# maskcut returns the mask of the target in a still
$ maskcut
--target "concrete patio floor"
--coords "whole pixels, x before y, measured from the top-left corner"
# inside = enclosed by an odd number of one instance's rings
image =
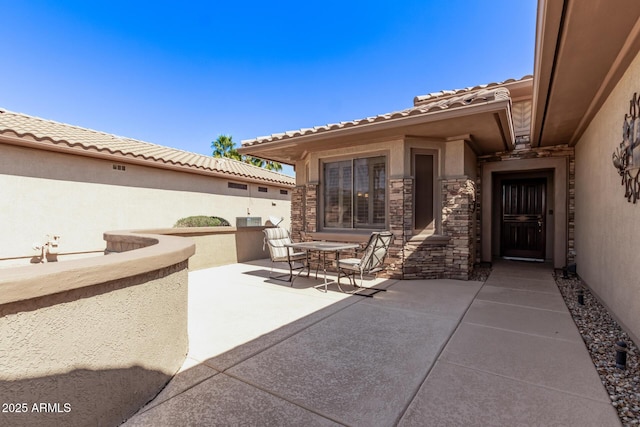
[[[268,260],[190,272],[189,277],[189,325],[190,353],[182,369],[158,396],[128,421],[125,426],[247,425],[460,426],[549,425],[610,426],[621,425],[553,279],[549,265],[505,261],[495,264],[487,283],[447,280],[375,280],[376,286],[388,288],[372,298],[342,294],[333,287],[326,293],[312,288],[321,280],[298,278],[293,287],[268,278]]]

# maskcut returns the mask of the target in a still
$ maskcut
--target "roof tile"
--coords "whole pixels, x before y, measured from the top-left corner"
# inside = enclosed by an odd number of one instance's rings
[[[441,99],[436,97],[430,102],[422,103],[408,109],[379,115],[362,119],[297,130],[265,136],[254,139],[242,141],[242,145],[246,147],[264,143],[275,142],[284,140],[295,137],[322,133],[327,131],[343,129],[355,127],[413,116],[429,114],[435,111],[462,107],[478,103],[487,102],[493,100],[499,100],[510,99],[509,90],[503,87],[500,87],[495,84],[490,87],[478,89],[472,92],[460,91],[459,95],[448,97]]]
[[[63,144],[80,152],[85,151],[95,151],[143,159],[153,163],[170,164],[183,166],[188,169],[208,171],[233,175],[239,178],[255,179],[290,186],[296,185],[294,178],[245,163],[230,159],[217,159],[212,157],[110,134],[13,112],[0,108],[0,134],[15,134],[20,137],[31,136],[37,141],[43,144],[59,145]]]
[[[533,78],[533,75],[526,75],[519,79],[508,79],[501,82],[496,82],[459,89],[451,90],[445,90],[424,95],[416,96],[414,99],[414,106],[426,103],[438,99],[447,98],[453,96],[476,91],[483,89],[487,89],[519,81]]]

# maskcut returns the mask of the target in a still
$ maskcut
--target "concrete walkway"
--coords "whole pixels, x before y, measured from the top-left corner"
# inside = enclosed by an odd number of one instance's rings
[[[190,273],[189,321],[190,353],[183,368],[159,396],[124,425],[128,426],[243,425],[463,426],[547,425],[610,426],[621,425],[553,279],[550,266],[504,261],[495,265],[487,283],[448,280],[376,281],[377,285],[389,289],[370,298],[345,295],[333,289],[326,293],[311,288],[320,281],[303,278],[296,280],[294,287],[268,279],[267,263],[238,264]]]

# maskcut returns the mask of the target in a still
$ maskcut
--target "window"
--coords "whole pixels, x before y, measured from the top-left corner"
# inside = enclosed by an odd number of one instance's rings
[[[418,232],[422,230],[433,230],[435,225],[434,220],[434,156],[430,154],[416,154],[414,157],[414,170],[415,186],[414,201],[415,205],[414,220],[414,227]]]
[[[281,188],[280,193],[282,195],[288,195],[288,190],[282,190]]]
[[[381,229],[385,227],[386,221],[386,157],[376,157],[362,158],[336,162],[324,163],[323,175],[324,227],[329,228],[366,228]]]
[[[242,184],[230,182],[228,182],[228,188],[239,189],[243,190],[247,190],[248,187],[247,184]]]
[[[259,192],[266,192],[264,193],[268,192],[268,191],[267,187],[263,187],[259,186],[258,189]]]

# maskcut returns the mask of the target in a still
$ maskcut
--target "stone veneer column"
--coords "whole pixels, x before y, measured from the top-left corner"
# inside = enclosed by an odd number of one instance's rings
[[[317,184],[308,184],[301,186],[296,186],[292,193],[291,208],[291,232],[292,240],[297,242],[311,239],[304,234],[317,231]]]
[[[413,179],[389,179],[389,229],[394,235],[394,240],[389,249],[387,260],[388,265],[386,272],[388,277],[396,279],[402,279],[404,275],[403,273],[404,261],[404,244],[406,236],[410,236],[410,228],[407,232],[407,227],[411,228],[412,214],[412,199]]]
[[[475,209],[475,226],[476,230],[475,237],[474,254],[472,254],[475,258],[475,263],[480,263],[481,261],[482,233],[481,235],[482,219],[482,208]],[[491,191],[484,189],[481,177],[482,176],[480,162],[477,166],[478,174],[476,180],[476,203],[482,200],[482,191]]]
[[[575,152],[573,151],[569,154],[568,193],[568,223],[567,232],[568,236],[567,249],[567,264],[575,263],[576,254],[575,253]]]
[[[303,215],[305,218],[305,232],[317,232],[317,227],[318,203],[317,204],[318,196],[317,192],[318,190],[318,184],[307,184],[306,189],[305,207],[304,210]]]
[[[291,203],[291,234],[292,240],[296,242],[301,241],[302,232],[306,230],[304,228],[306,205],[306,190],[305,186],[297,186],[292,190]]]
[[[475,253],[473,209],[475,194],[475,184],[473,180],[466,178],[459,178],[442,180],[442,228],[443,234],[449,236],[450,240],[445,249],[445,276],[454,279],[468,280],[473,268]]]

